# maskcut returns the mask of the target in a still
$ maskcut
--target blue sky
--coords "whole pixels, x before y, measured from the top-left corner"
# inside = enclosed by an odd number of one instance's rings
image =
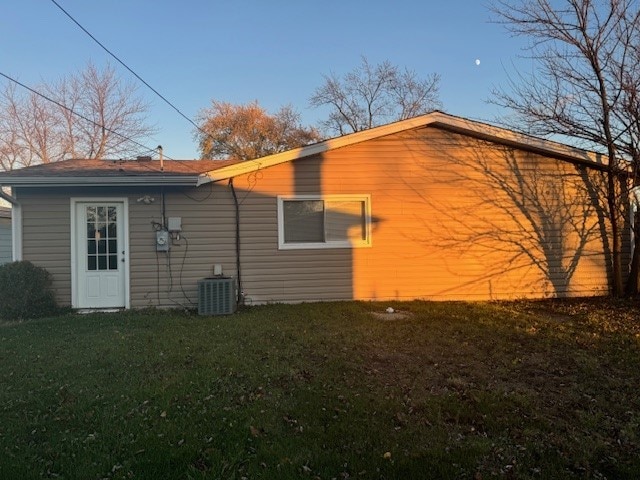
[[[521,59],[523,40],[513,38],[499,25],[490,22],[492,15],[483,1],[373,0],[208,0],[57,0],[73,17],[139,75],[189,117],[193,118],[214,99],[234,103],[246,103],[257,99],[270,113],[289,103],[300,113],[303,124],[314,125],[326,113],[308,106],[308,99],[323,81],[323,74],[347,72],[359,64],[363,54],[372,64],[387,60],[401,67],[407,67],[423,77],[433,72],[441,75],[440,95],[445,111],[455,115],[490,121],[505,113],[486,102],[493,86],[504,85],[510,70],[526,68],[526,60]],[[148,116],[160,131],[146,143],[151,147],[161,144],[171,158],[196,158],[198,154],[192,126],[112,59],[49,0],[3,0],[0,11],[0,71],[31,86],[82,70],[89,61],[100,67],[109,61],[122,79],[139,84],[139,93],[152,105]]]

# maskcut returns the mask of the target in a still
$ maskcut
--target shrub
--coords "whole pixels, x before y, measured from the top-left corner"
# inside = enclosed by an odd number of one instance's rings
[[[58,310],[53,292],[51,288],[51,276],[48,271],[27,261],[11,262],[0,267],[0,318],[8,320],[37,318],[55,314]]]

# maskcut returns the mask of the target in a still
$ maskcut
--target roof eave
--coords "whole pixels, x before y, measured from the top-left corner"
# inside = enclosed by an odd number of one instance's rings
[[[472,135],[481,139],[485,139],[537,153],[550,156],[577,163],[588,165],[595,168],[603,169],[607,167],[607,156],[549,140],[539,138],[487,124],[475,122],[467,119],[447,116],[445,121],[435,120],[430,125],[456,132]]]
[[[73,176],[57,177],[8,177],[4,179],[0,178],[0,185],[19,187],[47,187],[100,186],[196,186],[199,178],[197,175],[189,176],[178,176],[156,177],[152,176],[142,177],[137,176],[125,177],[110,177],[106,176],[77,177]]]

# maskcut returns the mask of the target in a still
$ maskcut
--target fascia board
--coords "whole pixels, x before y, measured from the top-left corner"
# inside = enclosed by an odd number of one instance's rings
[[[198,180],[198,176],[183,176],[179,177],[13,177],[2,179],[0,177],[0,184],[9,186],[28,187],[59,187],[82,186],[196,186]]]
[[[598,168],[604,168],[608,164],[606,155],[596,153],[544,139],[538,138],[499,127],[483,124],[460,118],[447,117],[442,120],[435,120],[432,125],[490,140],[543,154],[562,158],[571,161],[585,163]]]

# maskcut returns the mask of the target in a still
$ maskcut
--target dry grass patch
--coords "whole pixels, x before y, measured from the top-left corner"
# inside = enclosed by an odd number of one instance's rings
[[[411,318],[413,314],[409,311],[405,310],[396,310],[391,307],[387,307],[384,311],[374,311],[370,312],[372,316],[380,320],[390,321],[403,320]]]

